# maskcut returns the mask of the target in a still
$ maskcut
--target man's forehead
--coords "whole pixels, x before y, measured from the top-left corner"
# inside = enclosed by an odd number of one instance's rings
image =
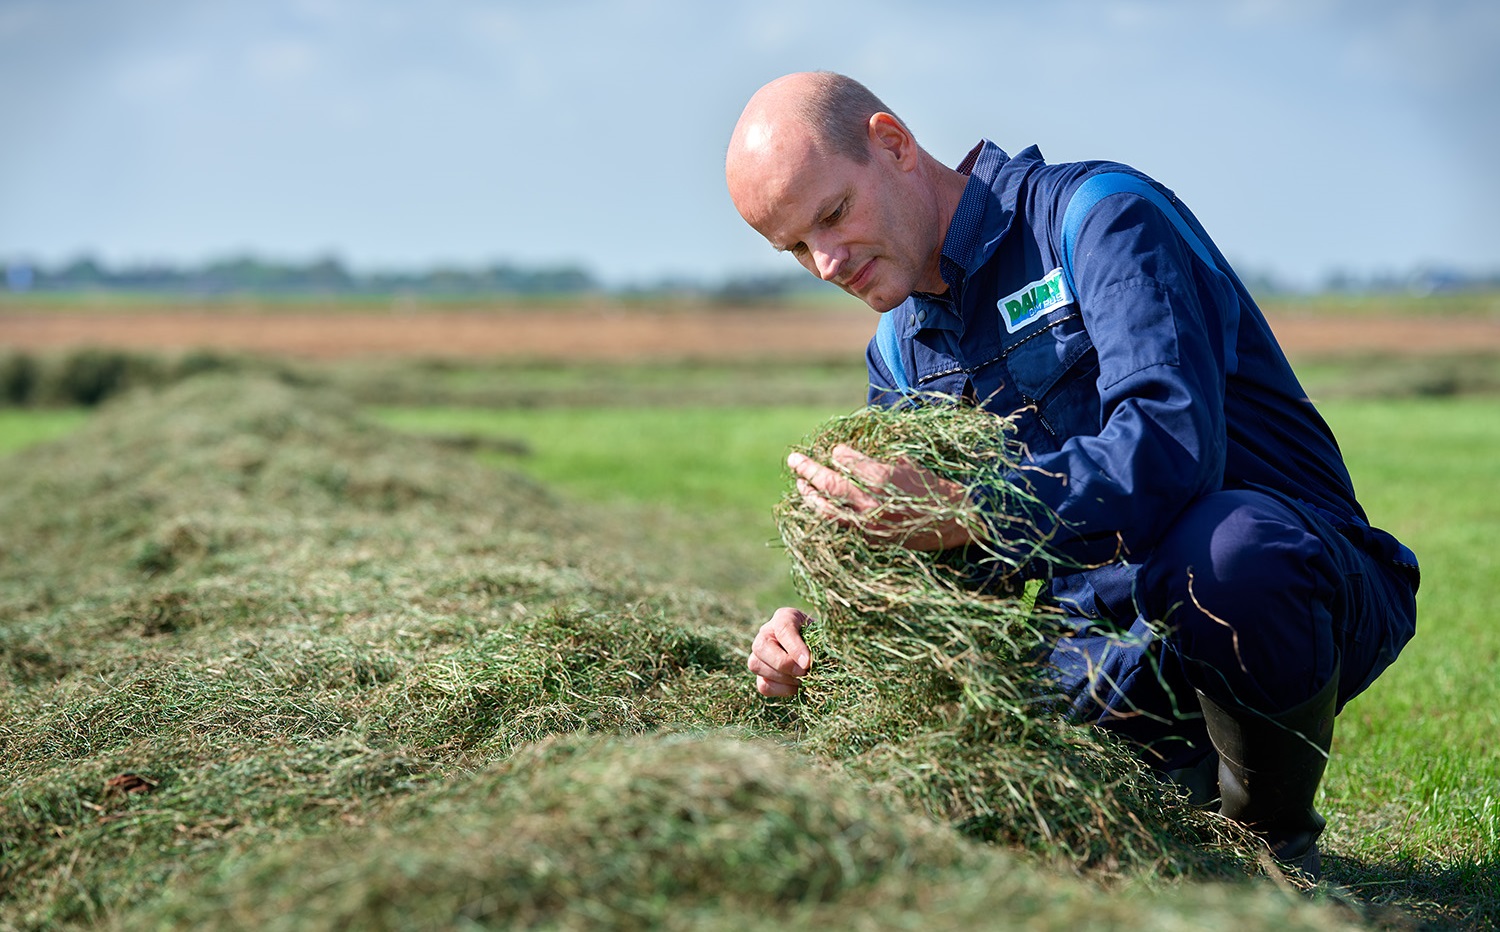
[[[762,109],[744,115],[736,128],[729,155],[731,162],[738,161],[750,166],[760,163],[785,164],[806,160],[818,146],[812,128],[786,114],[767,112]]]
[[[762,231],[777,249],[785,249],[795,244],[805,231],[834,209],[847,192],[849,179],[826,162],[812,158],[781,163],[768,174],[760,191],[764,213]]]
[[[744,136],[749,137],[752,133],[760,137],[755,146],[743,144],[733,153],[727,167],[732,184],[757,192],[760,196],[782,202],[816,178],[820,171],[815,155],[806,146],[796,145],[773,129],[763,130],[747,126]],[[748,143],[748,137],[741,142]]]
[[[853,164],[818,143],[815,131],[800,120],[762,112],[747,115],[738,128],[731,149],[728,168],[732,193],[743,217],[775,247],[783,250],[795,245],[823,215],[835,208],[850,186],[848,171]]]

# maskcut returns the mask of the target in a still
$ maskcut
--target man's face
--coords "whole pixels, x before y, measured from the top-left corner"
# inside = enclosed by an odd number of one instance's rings
[[[779,250],[789,252],[810,272],[856,296],[881,313],[900,305],[915,289],[942,291],[941,279],[936,277],[937,252],[942,244],[925,222],[922,202],[897,154],[872,141],[870,159],[865,165],[815,146],[801,127],[783,125],[763,138],[751,138],[729,167],[729,188],[741,216]]]

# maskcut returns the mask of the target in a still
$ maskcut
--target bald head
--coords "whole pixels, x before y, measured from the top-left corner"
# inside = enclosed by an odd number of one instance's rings
[[[881,311],[899,304],[915,287],[937,291],[945,287],[938,273],[937,255],[964,179],[923,152],[903,123],[858,81],[825,71],[786,75],[760,88],[747,104],[731,136],[725,167],[729,192],[740,215],[778,250],[792,253],[811,273],[839,285]]]
[[[824,152],[839,154],[862,165],[870,159],[868,128],[870,118],[877,113],[891,113],[890,109],[860,82],[833,72],[805,72],[784,76],[764,86],[751,99],[742,115],[731,143],[731,156],[737,143],[752,148],[767,141],[779,124],[790,123],[809,134],[812,143]]]
[[[745,107],[731,137],[726,156],[726,176],[731,196],[747,221],[756,226],[758,221],[747,212],[749,188],[759,195],[778,197],[777,186],[797,169],[822,164],[837,156],[862,166],[871,161],[874,143],[870,130],[872,117],[883,113],[890,122],[901,125],[878,98],[859,82],[834,72],[795,72],[769,82],[755,93]]]

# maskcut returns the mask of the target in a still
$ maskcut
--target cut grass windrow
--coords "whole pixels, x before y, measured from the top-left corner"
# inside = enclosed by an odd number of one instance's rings
[[[744,606],[708,593],[655,583],[629,557],[596,546],[588,517],[565,508],[536,483],[484,467],[450,448],[397,434],[360,419],[343,400],[271,379],[209,374],[112,402],[73,435],[0,460],[0,928],[150,927],[414,928],[527,924],[726,927],[843,924],[960,928],[982,922],[1063,929],[1086,917],[1152,916],[1155,924],[1325,928],[1350,917],[1258,885],[1208,886],[1152,880],[1155,865],[1097,858],[1096,881],[967,841],[899,790],[898,774],[931,769],[952,742],[908,729],[902,751],[882,763],[837,736],[888,727],[856,704],[841,722],[815,723],[795,704],[760,701],[743,672],[742,650],[755,623]]]

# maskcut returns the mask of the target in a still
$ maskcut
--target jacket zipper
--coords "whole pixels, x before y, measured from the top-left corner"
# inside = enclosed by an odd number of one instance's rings
[[[1037,419],[1046,432],[1053,437],[1057,438],[1057,433],[1053,427],[1043,414],[1040,403],[1023,392],[1019,392],[1024,402],[1036,412]]]

